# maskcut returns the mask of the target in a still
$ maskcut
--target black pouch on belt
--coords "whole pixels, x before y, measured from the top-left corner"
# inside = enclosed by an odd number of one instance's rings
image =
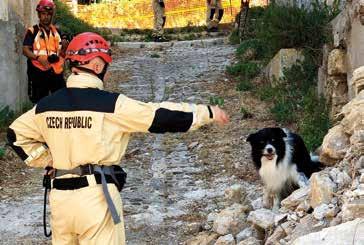
[[[115,183],[120,193],[123,188],[126,182],[127,174],[121,167],[117,165],[113,165],[113,171],[115,175],[117,182],[118,183]]]

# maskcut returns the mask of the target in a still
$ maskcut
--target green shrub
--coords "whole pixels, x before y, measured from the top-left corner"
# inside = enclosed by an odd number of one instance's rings
[[[318,98],[314,88],[311,88],[304,98],[303,103],[303,111],[302,116],[298,123],[298,131],[302,136],[308,148],[313,151],[315,149],[320,146],[325,135],[328,131],[331,126],[330,120],[328,116],[328,109],[324,98]]]
[[[275,120],[280,123],[293,123],[296,118],[294,112],[295,114],[295,111],[294,104],[290,102],[287,98],[283,97],[278,97],[275,102],[273,106],[270,111],[273,115]]]
[[[254,7],[251,7],[249,10],[248,16],[250,20],[253,19],[253,20],[261,18],[264,14],[265,12],[265,8],[263,7],[258,6]]]
[[[250,49],[254,50],[255,54],[255,59],[261,60],[260,59],[264,58],[265,52],[266,54],[265,49],[263,43],[258,39],[249,39],[242,42],[237,49],[236,54],[237,52],[238,57],[243,57],[248,50]]]
[[[5,155],[5,148],[4,147],[0,147],[0,159],[4,157]]]
[[[249,12],[243,41],[237,50],[237,55],[240,60],[237,64],[227,67],[227,72],[231,75],[238,77],[240,81],[236,90],[243,91],[250,89],[247,81],[259,73],[259,69],[282,48],[297,48],[302,50],[305,58],[303,62],[299,62],[288,69],[284,70],[284,77],[274,83],[274,88],[270,83],[259,86],[252,91],[261,99],[267,101],[272,105],[270,110],[275,120],[280,123],[293,123],[298,127],[298,131],[302,136],[308,148],[312,150],[321,144],[323,138],[330,126],[325,100],[316,96],[317,72],[321,61],[323,44],[332,42],[329,23],[339,12],[339,0],[335,0],[332,6],[314,0],[309,8],[300,8],[296,6],[280,6],[273,4],[269,5],[264,11],[260,9]],[[254,49],[256,52],[255,63],[242,60],[248,49]]]
[[[109,34],[107,33],[103,33],[107,31],[98,31],[93,27],[87,23],[77,18],[72,14],[67,5],[59,0],[55,0],[56,5],[57,7],[55,17],[55,24],[59,26],[62,33],[73,35],[84,32],[97,32],[104,36]]]
[[[224,105],[224,99],[220,97],[211,96],[209,100],[209,104],[211,105],[215,105],[222,106]]]
[[[248,80],[241,80],[237,85],[237,91],[247,91],[252,90],[253,86],[251,82]]]
[[[254,38],[256,38],[258,29],[257,26],[259,26],[262,21],[262,17],[263,17],[265,12],[265,8],[261,7],[253,7],[249,9],[248,15],[246,21],[246,23],[244,19],[241,20],[241,25],[243,25],[245,30],[244,29],[243,38],[244,40]],[[243,18],[245,17],[244,15]]]
[[[111,35],[107,36],[103,35],[105,38],[111,41],[111,46],[113,46],[118,42],[123,42],[125,41],[125,37],[116,35]]]
[[[269,84],[266,84],[259,86],[254,89],[254,94],[256,94],[260,100],[267,101],[272,101],[276,93],[275,88],[273,87]]]
[[[250,79],[254,78],[258,74],[260,70],[260,66],[256,63],[252,62],[247,62],[243,63],[238,63],[234,65],[230,66],[227,67],[227,70],[228,74],[233,75],[240,75],[244,77],[246,79]]]
[[[240,108],[240,113],[245,114],[249,113],[247,109],[243,107]]]
[[[238,33],[238,31],[236,30],[234,30],[230,33],[229,38],[229,43],[235,45],[233,44],[238,44],[240,43],[240,39]]]
[[[5,128],[13,121],[15,117],[15,113],[11,110],[10,110],[9,106],[2,106],[4,107],[0,107],[0,128]]]
[[[154,41],[154,36],[153,38],[152,32],[148,33],[147,33],[144,38],[145,43],[146,42],[150,42]]]
[[[4,130],[5,129],[12,123],[14,119],[21,115],[23,113],[29,110],[33,107],[33,104],[29,102],[30,103],[23,103],[19,111],[15,113],[13,110],[11,110],[9,106],[1,106],[0,104],[0,130]]]
[[[151,56],[151,58],[160,58],[160,55],[157,53],[152,53]]]
[[[242,117],[243,119],[252,118],[253,116],[246,108],[242,107],[240,109],[240,113],[242,113]]]
[[[308,56],[302,63],[292,66],[291,68],[284,71],[284,76],[281,80],[276,82],[277,84],[274,88],[269,84],[263,86],[256,89],[258,96],[262,99],[271,102],[272,106],[270,110],[275,120],[280,123],[296,123],[298,127],[298,131],[303,138],[309,150],[313,150],[321,144],[323,138],[327,132],[330,126],[330,122],[325,100],[322,98],[318,98],[316,92],[316,77],[314,71],[318,71]]]
[[[301,8],[297,6],[282,6],[273,4],[268,7],[257,27],[257,38],[267,45],[270,55],[272,56],[279,50],[283,48],[302,48],[309,47],[314,50],[321,49],[323,44],[329,41],[330,31],[328,24],[338,13],[338,3],[332,7],[329,6],[325,3],[320,3],[316,0],[312,5],[311,9]]]
[[[193,33],[187,33],[189,34],[179,35],[177,36],[178,40],[182,41],[191,40],[195,40],[199,38],[197,34]],[[169,34],[171,40],[172,39],[176,39],[174,38],[170,35]]]

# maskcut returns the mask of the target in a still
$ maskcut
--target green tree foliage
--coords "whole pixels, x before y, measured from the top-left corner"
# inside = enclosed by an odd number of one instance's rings
[[[97,30],[93,27],[85,22],[77,18],[72,14],[67,5],[59,0],[55,0],[56,5],[55,24],[60,27],[60,30],[64,33],[72,35],[75,35],[79,33],[86,32],[97,32]],[[99,34],[103,34],[105,33],[101,33]]]
[[[283,48],[307,48],[317,51],[322,48],[322,44],[329,42],[330,32],[328,23],[338,14],[338,2],[335,3],[333,7],[329,6],[325,3],[321,3],[317,0],[312,3],[311,8],[301,8],[297,6],[282,6],[273,4],[268,7],[257,26],[257,38],[261,40],[267,47],[270,55],[273,56],[278,51]]]
[[[309,8],[300,8],[296,6],[282,6],[271,4],[265,9],[258,8],[250,10],[244,38],[237,50],[238,63],[227,67],[227,72],[238,79],[237,90],[242,91],[251,90],[263,100],[270,102],[272,115],[276,121],[282,124],[295,124],[310,150],[314,149],[320,145],[324,136],[330,127],[330,122],[326,102],[316,94],[317,72],[321,60],[323,44],[331,42],[331,35],[329,23],[339,12],[339,0],[335,0],[332,6],[314,0]],[[258,75],[260,71],[277,52],[284,48],[295,48],[303,51],[305,60],[284,71],[284,77],[272,84],[268,83],[260,84],[253,89],[249,80]],[[253,54],[249,55],[248,51]]]

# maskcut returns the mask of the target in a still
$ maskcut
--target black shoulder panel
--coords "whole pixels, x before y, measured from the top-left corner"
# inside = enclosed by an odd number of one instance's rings
[[[157,110],[152,124],[148,131],[152,133],[156,133],[177,132],[184,132],[188,131],[192,124],[193,120],[193,113],[191,112],[187,113],[189,112],[174,111],[163,108],[161,108]]]
[[[49,111],[90,111],[110,113],[114,113],[116,101],[119,95],[118,93],[112,93],[105,91],[93,88],[63,88],[51,95],[46,97],[39,101],[36,107],[36,114],[37,114]]]

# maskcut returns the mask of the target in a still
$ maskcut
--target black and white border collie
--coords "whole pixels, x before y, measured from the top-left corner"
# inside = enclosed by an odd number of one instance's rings
[[[274,211],[278,210],[282,200],[288,196],[295,190],[308,184],[308,179],[312,173],[316,172],[322,169],[322,164],[316,159],[314,160],[310,155],[302,139],[299,135],[293,133],[286,129],[280,128],[264,128],[248,136],[247,141],[251,144],[252,148],[251,156],[254,163],[264,184],[264,188],[263,203],[264,207],[268,208],[272,207]],[[272,205],[272,198],[273,200],[273,207]]]

